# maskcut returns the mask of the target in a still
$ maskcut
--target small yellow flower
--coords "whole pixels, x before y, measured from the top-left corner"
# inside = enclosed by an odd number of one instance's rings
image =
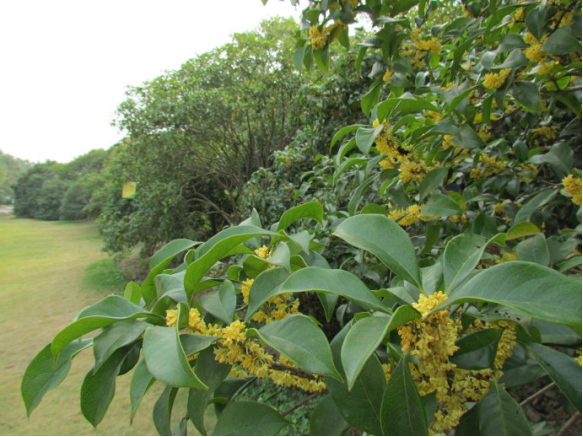
[[[485,87],[492,89],[498,89],[503,85],[510,74],[512,70],[511,68],[501,70],[499,73],[489,73],[485,75],[485,78],[483,83]]]
[[[573,203],[577,204],[578,206],[582,206],[582,178],[576,178],[571,174],[563,179],[562,182],[565,191],[569,197],[571,197]]]

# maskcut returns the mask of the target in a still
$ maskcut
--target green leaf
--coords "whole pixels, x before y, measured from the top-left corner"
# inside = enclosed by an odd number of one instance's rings
[[[562,353],[539,344],[533,343],[527,343],[527,348],[529,356],[533,358],[549,375],[573,406],[581,412],[582,400],[582,370],[580,365],[572,358]]]
[[[334,378],[341,379],[334,365],[331,350],[325,335],[309,317],[302,315],[289,315],[283,319],[269,323],[258,330],[252,329],[262,340],[292,361],[298,366],[304,370],[311,373],[330,376]]]
[[[489,393],[477,404],[479,419],[479,425],[480,435],[494,435],[505,436],[532,435],[532,431],[521,407],[496,381],[491,386]]]
[[[140,285],[132,281],[128,283],[124,292],[124,298],[134,304],[139,305],[142,296],[141,289]]]
[[[427,174],[421,183],[419,189],[419,201],[421,201],[429,194],[434,190],[443,184],[448,172],[448,168],[441,167],[432,170]]]
[[[509,51],[516,49],[526,48],[529,46],[523,40],[521,36],[513,33],[509,33],[505,35],[500,39],[500,45],[498,51],[502,52]]]
[[[280,415],[274,408],[258,402],[248,401],[237,401],[229,404],[221,414],[218,419],[213,435],[218,436],[239,436],[243,435],[250,436],[266,436],[277,435],[282,429],[290,424],[287,420]]]
[[[116,351],[97,371],[91,370],[87,373],[82,384],[81,391],[81,411],[84,417],[95,427],[102,421],[113,398],[115,393],[115,380],[119,373],[124,360],[129,351],[127,347]]]
[[[521,50],[517,48],[512,51],[505,60],[502,64],[496,66],[495,68],[498,69],[515,68],[527,65],[528,61],[526,57]]]
[[[102,332],[94,338],[93,349],[95,360],[94,370],[97,370],[116,350],[133,342],[144,332],[149,325],[144,322],[132,320],[127,320],[104,328]]]
[[[325,395],[320,400],[312,412],[309,425],[309,435],[318,436],[340,436],[348,424],[338,410],[331,396],[329,395]]]
[[[346,271],[334,269],[328,269],[317,267],[308,267],[297,271],[291,275],[275,290],[270,294],[261,299],[261,303],[265,302],[268,298],[278,294],[304,292],[309,291],[333,293],[342,296],[367,309],[373,309],[384,312],[389,311],[376,296],[371,292],[367,286],[354,275]],[[250,294],[253,295],[254,286]]]
[[[542,47],[543,52],[553,55],[565,55],[576,52],[581,52],[581,42],[577,40],[568,26],[564,26],[556,30],[547,40]]]
[[[153,421],[156,429],[159,435],[172,436],[171,421],[172,410],[178,390],[176,387],[167,386],[155,404],[153,411]]]
[[[422,209],[421,212],[423,215],[430,216],[451,216],[459,214],[463,212],[460,206],[454,199],[449,196],[438,193],[434,193]]]
[[[289,273],[285,270],[281,268],[276,268],[274,269],[266,270],[257,276],[250,290],[248,309],[245,317],[245,321],[248,321],[261,307],[269,298],[277,295],[278,287],[289,277]]]
[[[287,229],[291,224],[300,219],[305,218],[315,220],[321,224],[323,220],[323,207],[319,202],[313,201],[315,202],[309,202],[287,210],[280,218],[277,229],[279,231]]]
[[[536,111],[540,111],[540,95],[538,87],[534,83],[530,82],[520,81],[515,81],[512,85],[511,92],[513,96],[516,100],[527,108]]]
[[[358,128],[356,135],[356,144],[359,150],[366,156],[369,152],[375,139],[382,130],[384,126],[381,124],[375,128]]]
[[[132,422],[144,396],[155,381],[155,379],[148,370],[144,358],[138,364],[134,371],[130,385],[130,399],[131,403],[130,422]]]
[[[242,226],[235,226],[224,230],[218,233],[197,249],[196,253],[197,259],[187,268],[184,280],[185,289],[189,297],[193,294],[197,285],[204,276],[213,265],[228,254],[230,250],[242,243],[254,237],[265,235],[278,235],[274,233],[254,226],[244,225]]]
[[[367,214],[348,218],[339,225],[334,232],[335,235],[352,245],[370,252],[396,274],[420,288],[422,287],[420,274],[414,247],[407,233],[397,224],[383,215]]]
[[[453,143],[459,147],[468,149],[479,148],[483,147],[485,144],[481,137],[468,125],[465,124],[460,126],[460,136],[452,138]]]
[[[382,367],[376,355],[372,355],[366,363],[350,392],[345,384],[331,378],[325,378],[328,390],[338,410],[349,424],[370,434],[377,435],[382,435],[380,424],[380,408],[386,383]],[[342,373],[341,352],[341,347],[350,325],[346,325],[336,336],[332,341],[331,346],[336,366]]]
[[[177,239],[170,242],[157,251],[151,258],[149,262],[150,269],[153,269],[164,264],[164,268],[175,257],[179,254],[196,245],[201,244],[200,242],[196,242],[188,239]]]
[[[206,349],[213,343],[217,340],[217,337],[203,335],[189,334],[180,334],[180,342],[182,346],[187,357],[201,351]]]
[[[496,355],[498,344],[502,331],[495,329],[486,329],[464,336],[455,343],[459,348],[449,361],[464,369],[477,370],[488,368],[493,368],[494,360]]]
[[[514,223],[528,222],[535,210],[543,206],[552,200],[557,194],[558,190],[547,190],[538,194],[523,205],[514,218]]]
[[[529,261],[549,267],[550,262],[550,252],[545,238],[543,234],[540,233],[519,243],[515,248],[518,259],[524,261]]]
[[[196,245],[202,244],[200,242],[196,242],[186,239],[178,239],[170,242],[156,252],[152,257],[149,263],[151,270],[141,287],[141,293],[148,305],[156,297],[155,284],[155,279],[158,274],[162,273],[169,263],[180,253]]]
[[[85,334],[97,329],[105,327],[124,320],[140,318],[146,317],[152,319],[157,319],[163,322],[163,317],[147,312],[142,308],[133,304],[120,296],[111,295],[93,305],[88,307],[81,311],[73,323],[59,332],[54,338],[51,345],[53,354],[57,357],[66,345]]]
[[[187,387],[203,389],[208,388],[195,374],[189,364],[177,330],[173,328],[157,327],[151,327],[146,330],[143,343],[144,355],[148,370],[155,378],[169,385],[176,387]]]
[[[539,319],[557,323],[561,323],[581,327],[581,284],[574,280],[549,268],[527,262],[517,261],[497,265],[481,272],[452,292],[448,301],[448,305],[459,303],[476,301],[497,303],[512,308]]]
[[[538,7],[531,10],[526,17],[525,21],[528,29],[539,41],[543,35],[544,17],[545,13],[544,8]]]
[[[33,359],[28,366],[24,374],[21,384],[21,394],[24,402],[28,418],[34,409],[38,406],[46,392],[58,386],[65,378],[70,368],[72,359],[80,352],[88,347],[92,344],[92,339],[80,339],[69,344],[64,348],[56,361],[51,349],[51,343],[44,347]]]
[[[535,235],[541,232],[539,228],[535,225],[529,222],[523,222],[521,223],[517,223],[510,228],[507,233],[506,239],[507,241],[516,239],[521,238],[527,236]]]
[[[342,138],[351,132],[352,132],[362,127],[366,127],[366,125],[358,124],[354,125],[346,126],[339,130],[334,136],[331,142],[330,148],[331,148]]]
[[[341,354],[342,366],[345,372],[348,389],[351,390],[356,380],[363,368],[365,364],[382,342],[389,332],[410,321],[419,318],[419,313],[410,306],[405,305],[399,307],[391,317],[369,317],[361,319],[354,324],[348,333],[342,345]]]
[[[206,409],[213,393],[220,385],[230,372],[231,366],[223,363],[219,363],[215,360],[213,350],[209,348],[201,352],[196,362],[195,372],[199,377],[209,388],[209,390],[190,389],[189,392],[187,408],[188,415],[199,432],[203,435],[207,434],[206,428],[204,422],[204,417]]]
[[[482,237],[474,234],[461,234],[450,240],[446,246],[442,260],[446,292],[452,290],[459,286],[472,272],[479,263],[486,248],[493,243],[504,244],[504,234],[498,234],[491,239],[487,241]]]
[[[212,315],[228,324],[232,322],[234,318],[237,300],[235,289],[231,281],[225,280],[218,290],[205,294],[200,297],[200,303],[203,308]]]
[[[428,427],[424,408],[414,382],[410,374],[408,363],[408,355],[405,354],[393,372],[385,390],[381,406],[381,426],[384,435],[406,435],[415,436],[428,435]]]
[[[363,113],[368,116],[371,110],[378,102],[381,92],[382,88],[382,84],[378,81],[373,84],[368,92],[362,97],[361,102],[361,108]]]

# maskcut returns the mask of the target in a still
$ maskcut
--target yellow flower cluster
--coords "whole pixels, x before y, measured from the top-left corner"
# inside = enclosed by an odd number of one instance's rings
[[[493,208],[496,214],[504,214],[504,206],[510,202],[508,201],[503,201],[505,202],[497,203],[493,206]]]
[[[250,290],[254,282],[254,279],[248,279],[244,281],[243,281],[241,285],[241,293],[243,297],[244,303],[248,305],[249,301]]]
[[[578,206],[582,206],[582,178],[576,178],[571,174],[563,179],[562,182],[565,191],[569,197],[571,197],[573,203],[577,204]]]
[[[424,40],[421,35],[422,30],[417,28],[411,32],[411,37],[413,44],[405,43],[401,54],[402,56],[411,58],[412,66],[415,68],[420,68],[424,66],[423,59],[428,53],[437,54],[441,53],[441,44],[438,38],[434,37]]]
[[[250,375],[254,375],[260,378],[271,378],[276,384],[294,386],[309,392],[320,392],[326,389],[326,385],[320,377],[313,375],[309,378],[296,375],[288,370],[299,370],[293,363],[284,356],[280,356],[276,359],[263,348],[256,338],[247,338],[245,323],[237,320],[222,328],[217,325],[206,324],[202,321],[199,310],[193,308],[189,312],[189,332],[200,335],[220,337],[213,352],[218,362],[232,364],[231,376],[240,377],[246,377]],[[170,327],[176,326],[177,309],[168,309],[166,313],[166,324]],[[195,354],[187,359],[196,359]]]
[[[293,294],[289,293],[285,293],[283,294],[277,295],[271,298],[263,305],[262,309],[254,314],[251,318],[256,322],[268,324],[276,320],[280,320],[291,314],[298,314],[299,312],[298,308],[300,303],[298,298],[289,303],[290,298]]]
[[[497,73],[490,73],[486,74],[483,83],[485,87],[492,89],[497,89],[501,87],[504,83],[510,74],[512,68],[510,68],[499,70],[501,71]]]
[[[498,156],[493,156],[491,157],[483,153],[480,157],[480,161],[484,164],[477,168],[472,169],[470,173],[470,178],[482,178],[492,176],[499,173],[507,168],[507,164],[502,161],[498,161]]]
[[[551,140],[557,139],[557,126],[541,126],[540,128],[534,129],[532,134],[533,138],[539,137],[543,137],[544,140],[553,141]]]
[[[437,219],[440,217],[432,216],[425,216],[421,214],[422,205],[412,205],[404,209],[400,208],[392,211],[388,214],[388,218],[395,221],[402,226],[408,226],[416,223],[419,221],[428,221]]]
[[[317,25],[311,26],[309,30],[309,34],[311,38],[311,44],[314,49],[322,49],[326,44],[329,35],[333,32],[331,39],[332,41],[338,36],[339,32],[346,24],[339,19],[337,19],[334,23],[328,26],[323,27],[322,32]]]
[[[510,357],[516,343],[516,326],[511,322],[502,320],[486,324],[478,321],[467,331],[471,332],[490,327],[504,330],[499,342],[494,364],[495,369],[468,370],[459,368],[449,360],[458,348],[455,344],[461,333],[462,329],[460,318],[451,318],[447,309],[434,312],[435,308],[447,300],[447,296],[440,291],[430,296],[421,295],[418,303],[412,305],[422,314],[422,319],[413,321],[399,328],[402,350],[409,353],[416,358],[416,364],[410,363],[411,373],[421,397],[434,392],[439,404],[429,431],[434,434],[441,434],[455,427],[466,410],[466,402],[480,400],[488,391],[492,381],[499,378],[502,374],[500,370],[505,360]],[[390,372],[390,367],[386,366],[385,373]]]
[[[260,258],[264,259],[268,259],[270,258],[272,254],[267,246],[263,245],[262,247],[254,251],[255,254]]]
[[[393,72],[388,68],[387,68],[383,76],[383,80],[384,82],[388,82],[392,76],[393,74]]]
[[[490,128],[487,126],[481,126],[478,131],[478,134],[482,140],[486,143],[489,141],[492,136],[492,134]]]
[[[457,214],[449,217],[449,220],[454,223],[458,223],[459,222],[464,223],[462,224],[468,223],[469,220],[467,215],[465,213],[463,214]]]
[[[536,177],[538,174],[538,169],[535,164],[530,163],[526,163],[528,164],[521,164],[519,167],[520,172],[519,174],[519,178],[522,182],[529,183],[533,181]]]
[[[444,138],[442,145],[444,149],[449,149],[447,148],[453,147],[456,154],[460,153],[464,150],[460,147],[456,146],[453,142],[453,136],[451,135],[445,135]]]

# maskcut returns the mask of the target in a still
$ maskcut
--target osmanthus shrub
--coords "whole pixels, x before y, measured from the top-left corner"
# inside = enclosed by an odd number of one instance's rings
[[[489,241],[468,233],[450,239],[443,254],[433,264],[420,267],[413,242],[403,228],[383,214],[358,214],[343,221],[330,235],[366,252],[385,268],[391,287],[373,291],[353,273],[331,267],[320,254],[325,244],[313,237],[313,231],[290,232],[295,222],[302,219],[324,224],[328,219],[319,203],[313,201],[286,211],[277,223],[265,229],[255,214],[244,222],[219,233],[203,244],[184,239],[172,241],[152,256],[150,274],[142,285],[129,283],[123,296],[112,295],[85,309],[36,356],[27,369],[22,384],[22,395],[29,415],[47,391],[57,386],[66,376],[72,359],[82,350],[92,346],[95,359],[81,386],[81,412],[94,427],[102,420],[115,393],[115,378],[133,370],[130,392],[132,418],[153,383],[165,387],[154,408],[154,423],[160,434],[186,433],[189,421],[201,434],[207,434],[204,418],[208,405],[214,404],[217,417],[213,435],[275,435],[290,423],[280,412],[262,403],[236,400],[254,378],[269,378],[276,384],[298,387],[319,401],[310,419],[311,434],[340,434],[350,428],[375,435],[424,435],[432,433],[527,435],[533,432],[519,405],[504,388],[528,383],[548,374],[573,406],[581,410],[581,369],[575,348],[580,347],[581,313],[581,284],[574,278],[533,262],[512,261],[481,269],[476,268],[492,244],[504,245],[505,233]],[[330,342],[320,327],[332,319],[340,299],[360,309]],[[318,321],[301,313],[297,296],[301,293],[316,293],[326,318]],[[172,406],[180,390],[188,392],[188,403],[179,411]],[[184,261],[176,268],[166,268],[176,258]],[[98,329],[96,337],[82,337]]]

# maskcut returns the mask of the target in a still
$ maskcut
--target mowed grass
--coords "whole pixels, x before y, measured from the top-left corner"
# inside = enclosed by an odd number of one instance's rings
[[[77,356],[67,378],[61,385],[47,394],[28,421],[20,393],[20,383],[26,367],[35,355],[63,328],[73,319],[80,309],[97,301],[106,295],[123,290],[123,278],[107,255],[100,251],[101,243],[94,223],[47,222],[0,216],[0,435],[156,435],[151,418],[152,407],[161,389],[155,385],[138,412],[133,425],[129,426],[129,385],[131,373],[118,378],[115,397],[105,418],[96,430],[80,415],[79,392],[84,375],[92,366],[93,358],[91,348]]]

